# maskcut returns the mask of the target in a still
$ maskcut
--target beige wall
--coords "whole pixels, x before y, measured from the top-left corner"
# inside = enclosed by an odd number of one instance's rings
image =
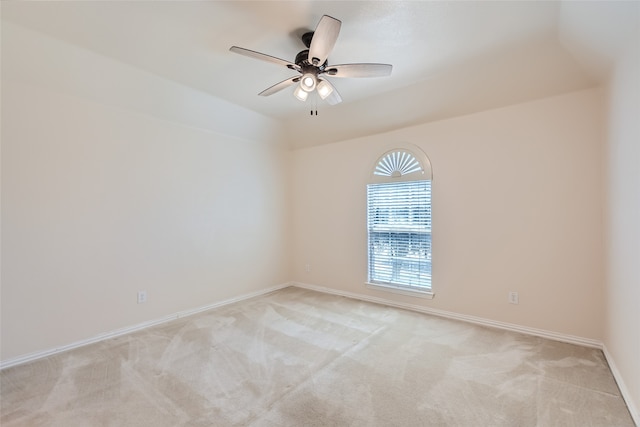
[[[300,282],[400,302],[408,303],[596,340],[602,339],[603,308],[603,217],[602,128],[601,93],[597,90],[589,90],[333,144],[295,151],[292,158],[293,212],[293,280]],[[433,288],[436,294],[432,301],[366,289],[364,284],[367,278],[366,205],[365,186],[375,159],[393,144],[406,142],[420,146],[430,158],[433,168]],[[506,297],[511,290],[519,292],[520,305],[510,305]],[[305,264],[311,264],[311,272],[305,272]]]
[[[2,360],[51,349],[119,329],[287,282],[288,278],[288,181],[287,158],[270,132],[269,120],[168,82],[39,35],[3,26],[2,125],[2,301],[1,312]],[[214,127],[231,111],[235,120],[245,123],[234,137],[220,124],[221,133],[181,119],[181,115],[195,117],[210,110]],[[141,97],[155,95],[154,102],[165,102],[174,108],[157,105],[145,112],[143,104],[112,92],[129,88]],[[57,63],[38,72],[30,67],[59,56],[74,66]],[[136,304],[137,290],[148,291],[148,303]],[[259,133],[253,126],[262,126],[263,139],[251,138]],[[87,67],[102,70],[87,75]]]
[[[608,167],[607,251],[606,324],[604,343],[613,363],[612,367],[619,372],[620,386],[626,389],[627,402],[634,415],[636,422],[640,422],[640,239],[640,56],[637,36],[635,42],[617,63],[612,77],[609,95]]]

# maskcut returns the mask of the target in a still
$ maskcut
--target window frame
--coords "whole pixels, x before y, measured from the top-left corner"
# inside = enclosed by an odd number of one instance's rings
[[[433,181],[432,176],[431,164],[427,156],[417,147],[405,144],[386,151],[375,161],[367,187],[367,198],[366,202],[367,212],[367,278],[366,287],[370,289],[390,292],[398,294],[431,299],[435,296],[432,279],[429,279],[429,286],[423,286],[390,282],[372,279],[372,257],[371,250],[372,246],[370,220],[370,185],[429,181],[428,220],[425,216],[425,228],[431,222],[432,190]],[[429,239],[428,244],[430,263],[432,254],[431,245],[432,230],[429,226],[428,231]],[[408,159],[403,155],[410,155]]]

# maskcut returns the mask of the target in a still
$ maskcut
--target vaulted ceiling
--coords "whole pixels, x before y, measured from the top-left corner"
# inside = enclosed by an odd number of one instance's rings
[[[601,82],[606,73],[611,53],[629,34],[626,28],[637,26],[637,2],[522,2],[318,1],[110,2],[2,2],[2,19],[27,27],[276,119],[282,123],[294,148],[335,141],[591,87]],[[293,87],[265,98],[257,95],[260,91],[297,73],[286,68],[231,53],[228,47],[237,45],[291,61],[303,47],[300,34],[313,29],[324,13],[342,21],[341,32],[328,63],[376,62],[394,64],[391,77],[331,80],[345,101],[337,106],[329,106],[317,99],[318,116],[309,116],[309,110],[315,108],[313,101],[301,102],[292,97]]]

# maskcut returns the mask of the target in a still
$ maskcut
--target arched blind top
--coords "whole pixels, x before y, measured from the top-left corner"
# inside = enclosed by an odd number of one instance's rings
[[[373,172],[373,181],[399,181],[428,180],[432,180],[431,167],[428,157],[416,147],[415,149],[397,148],[387,151],[376,161]]]

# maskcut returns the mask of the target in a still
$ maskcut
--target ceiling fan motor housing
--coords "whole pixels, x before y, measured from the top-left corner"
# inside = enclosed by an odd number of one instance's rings
[[[328,64],[328,61],[326,61],[320,66],[316,66],[309,62],[308,58],[309,54],[309,50],[307,49],[302,51],[297,54],[294,63],[297,65],[305,72],[309,72],[316,73],[312,70],[317,70],[318,74],[323,72],[325,68]]]
[[[301,67],[311,65],[308,61],[308,56],[309,50],[307,49],[302,51],[297,54],[294,63],[297,65]]]

